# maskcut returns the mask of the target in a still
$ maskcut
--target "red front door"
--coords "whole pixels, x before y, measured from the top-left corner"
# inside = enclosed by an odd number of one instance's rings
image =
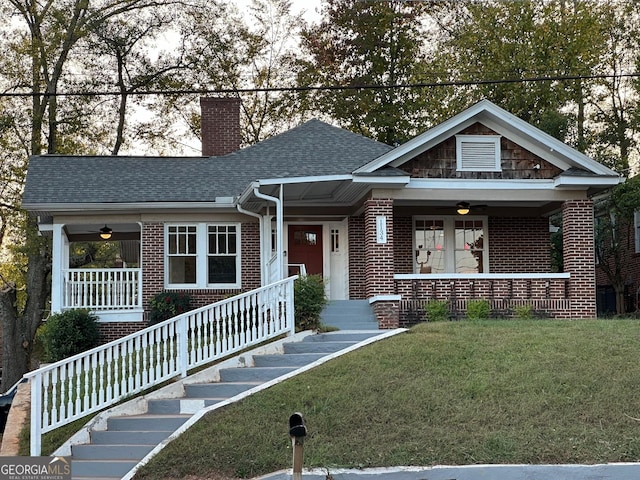
[[[288,264],[304,264],[307,274],[318,274],[322,275],[323,271],[322,225],[288,225]],[[295,274],[299,273],[298,267],[289,267],[289,274]]]

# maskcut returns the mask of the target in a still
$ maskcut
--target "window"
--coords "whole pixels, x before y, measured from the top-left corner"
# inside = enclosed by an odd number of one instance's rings
[[[457,171],[501,171],[500,152],[500,137],[493,135],[456,135],[456,147]]]
[[[237,274],[237,237],[235,225],[208,225],[208,284],[232,284],[236,282]]]
[[[331,253],[339,253],[340,251],[340,241],[339,230],[337,229],[331,229],[330,233],[331,239]]]
[[[485,227],[486,219],[478,217],[460,219],[460,217],[448,217],[434,218],[416,217],[414,221],[415,265],[415,273],[481,273],[487,271],[487,247]]]
[[[196,284],[197,242],[197,235],[196,226],[190,225],[180,225],[178,226],[168,226],[167,234],[168,246],[167,256],[169,283],[174,284]]]
[[[240,229],[239,224],[211,224],[200,223],[185,225],[166,225],[166,277],[165,282],[168,287],[217,288],[240,288]]]

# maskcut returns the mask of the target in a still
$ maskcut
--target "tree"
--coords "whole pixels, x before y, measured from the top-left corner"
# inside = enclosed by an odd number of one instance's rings
[[[632,264],[631,260],[635,247],[632,243],[635,212],[640,209],[640,177],[634,177],[612,189],[611,193],[597,207],[596,227],[595,232],[595,250],[599,268],[603,271],[616,292],[616,304],[617,314],[626,313],[625,296],[625,288],[630,272],[629,268]]]
[[[303,51],[310,58],[301,60],[302,68],[298,81],[301,86],[355,87],[349,90],[322,90],[311,93],[303,100],[309,102],[309,109],[323,113],[346,128],[388,144],[402,143],[425,126],[424,105],[418,90],[406,88],[393,88],[392,85],[409,84],[419,80],[423,62],[427,61],[425,43],[426,34],[423,26],[428,10],[427,4],[422,2],[400,2],[392,1],[364,2],[356,0],[327,0],[322,10],[323,20],[303,30],[302,45]],[[384,89],[367,89],[370,85],[390,86]]]
[[[637,166],[633,167],[639,156],[637,136],[640,126],[640,111],[638,103],[640,84],[624,74],[632,71],[635,72],[640,64],[638,53],[640,46],[640,11],[634,0],[619,0],[603,6],[602,27],[606,34],[606,48],[601,60],[602,71],[611,75],[597,80],[589,121],[593,126],[590,133],[591,152],[594,158],[624,175],[637,173]]]
[[[54,2],[33,2],[29,0],[10,0],[0,5],[0,14],[13,20],[4,24],[3,67],[0,81],[5,91],[30,92],[30,105],[26,107],[20,104],[20,98],[6,108],[0,132],[0,143],[8,146],[3,159],[3,190],[13,192],[13,196],[1,205],[2,225],[20,225],[20,230],[13,230],[14,235],[20,234],[24,247],[12,250],[17,273],[12,279],[3,271],[0,280],[0,322],[3,332],[3,368],[2,387],[6,389],[14,383],[28,370],[33,338],[45,312],[50,283],[50,245],[46,238],[38,235],[36,221],[19,211],[19,198],[28,156],[45,153],[64,153],[68,149],[73,151],[82,131],[87,138],[85,120],[91,113],[76,107],[87,99],[66,99],[62,103],[58,94],[60,85],[77,86],[76,74],[81,64],[82,55],[74,55],[89,35],[110,19],[134,14],[149,8],[155,8],[168,3],[151,0],[99,0],[91,3],[87,0],[62,0]],[[0,240],[7,240],[6,232]],[[22,292],[23,300],[18,301]]]
[[[595,73],[606,46],[604,32],[600,25],[601,11],[596,1],[504,2],[485,1],[481,2],[466,2],[454,5],[456,13],[438,11],[447,17],[437,23],[447,29],[430,68],[448,72],[450,79],[462,82],[478,83],[456,89],[452,95],[442,101],[448,104],[449,98],[465,97],[469,105],[485,97],[526,121],[535,125],[562,140],[572,141],[578,149],[585,150],[584,132],[585,124],[584,110],[593,82],[588,80],[554,81],[525,81],[532,78],[591,75]]]
[[[234,5],[226,3],[214,4],[206,0],[198,0],[187,9],[182,20],[181,34],[188,52],[185,60],[195,68],[182,71],[174,86],[190,89],[223,89],[233,91],[241,98],[242,145],[249,145],[286,130],[298,122],[301,117],[295,95],[274,89],[295,85],[297,35],[303,23],[300,15],[291,14],[291,0],[253,0],[244,11],[240,12]],[[194,138],[200,135],[199,94],[174,96],[170,102],[161,107],[161,118],[172,119],[175,125],[178,116]]]

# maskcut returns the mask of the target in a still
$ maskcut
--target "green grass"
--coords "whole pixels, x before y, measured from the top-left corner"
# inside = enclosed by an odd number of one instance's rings
[[[211,478],[217,474],[232,475],[245,478],[291,467],[291,447],[288,435],[288,417],[297,410],[304,414],[309,432],[305,445],[305,467],[361,467],[414,465],[494,463],[592,463],[640,460],[640,361],[640,322],[635,320],[581,321],[504,320],[490,321],[428,323],[417,326],[409,332],[366,347],[205,417],[143,468],[136,477],[147,479],[181,478],[190,475]]]

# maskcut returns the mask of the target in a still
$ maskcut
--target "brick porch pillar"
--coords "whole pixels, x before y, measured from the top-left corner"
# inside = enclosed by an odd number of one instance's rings
[[[395,290],[393,277],[394,273],[394,247],[393,224],[393,199],[370,199],[365,202],[364,220],[365,224],[365,263],[366,295],[373,307],[380,328],[396,328],[399,324],[399,297],[395,294]]]
[[[570,274],[568,297],[572,300],[572,318],[593,318],[597,317],[596,298],[594,240],[594,219],[593,202],[589,200],[572,200],[564,202],[562,210],[563,214],[563,249],[564,271]]]

